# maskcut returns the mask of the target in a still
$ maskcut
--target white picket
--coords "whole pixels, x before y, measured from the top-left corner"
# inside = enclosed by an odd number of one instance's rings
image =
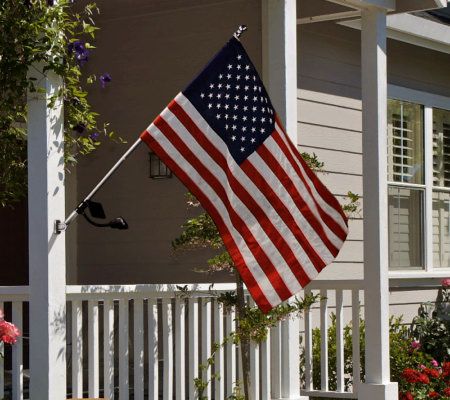
[[[148,347],[149,383],[148,385],[149,399],[159,399],[159,383],[158,360],[158,316],[157,299],[148,298]]]
[[[328,342],[327,338],[328,332],[328,318],[327,295],[327,289],[321,289],[320,293],[322,298],[320,304],[320,322],[321,344],[321,390],[328,391]]]
[[[223,318],[224,320],[223,306],[216,300],[214,303],[214,343],[220,347],[216,350],[215,357],[214,368],[215,374],[219,377],[215,379],[215,399],[223,399],[225,395],[225,377],[224,354],[224,348],[223,344],[224,338],[224,331]]]
[[[271,391],[271,383],[270,360],[270,338],[271,332],[269,329],[267,339],[261,343],[260,348],[261,346],[261,376],[260,381],[261,379],[261,399],[265,400],[270,399]]]
[[[74,300],[72,303],[72,319],[71,323],[72,353],[72,397],[77,398],[81,398],[83,395],[83,339],[82,308],[82,302],[78,300]]]
[[[188,314],[189,344],[189,372],[188,376],[189,382],[189,399],[194,400],[197,394],[196,389],[194,383],[194,379],[198,377],[199,369],[199,327],[198,329],[199,321],[199,303],[198,298],[191,297],[188,301],[188,307],[189,316]]]
[[[203,298],[202,301],[202,356],[201,364],[205,366],[207,365],[207,360],[211,355],[211,298]],[[211,378],[211,367],[203,369],[202,378],[204,382],[210,382]],[[210,400],[212,392],[211,389],[211,384],[208,384],[205,390],[204,395],[208,400]]]
[[[230,397],[233,393],[233,389],[236,382],[236,346],[233,340],[230,339],[232,332],[235,332],[235,313],[234,308],[229,310],[226,314],[226,335],[228,339],[226,346],[226,357],[227,361],[226,366],[226,398]]]
[[[21,336],[16,343],[12,348],[12,396],[13,400],[23,400],[23,337]],[[22,301],[12,301],[12,323],[18,328],[20,332],[23,332],[23,305]]]
[[[250,363],[250,375],[249,390],[250,398],[257,400],[259,399],[260,376],[259,363],[259,344],[252,340],[250,342],[250,349],[249,353]],[[255,307],[255,303],[253,299],[249,299],[249,307]]]
[[[336,289],[336,361],[337,383],[337,392],[344,392],[344,349],[343,326],[343,289]]]
[[[98,300],[88,300],[88,347],[89,351],[88,358],[88,385],[89,397],[99,397],[99,329]]]
[[[170,298],[163,298],[162,303],[162,312],[163,334],[163,400],[173,400],[173,336],[172,313],[172,306]]]
[[[104,380],[104,398],[107,400],[112,400],[114,397],[114,302],[110,300],[104,300],[103,305],[103,329],[104,333],[103,346],[104,368],[103,372]]]
[[[129,299],[119,299],[119,352],[118,356],[119,360],[119,400],[129,400],[129,348],[128,344],[129,340]]]
[[[175,324],[176,328],[175,337],[175,353],[176,359],[175,366],[176,400],[185,400],[185,299],[176,298],[175,303]]]
[[[133,338],[134,360],[134,400],[144,400],[144,323],[143,300],[139,298],[134,300],[134,333]]]
[[[271,363],[270,367],[271,371],[271,395],[273,399],[277,399],[281,398],[281,325],[278,323],[276,327],[271,328],[270,341],[270,357]]]
[[[312,376],[313,372],[312,355],[312,314],[309,307],[304,310],[305,339],[304,347],[305,355],[305,390],[309,391],[313,389],[313,385]],[[311,295],[311,292],[308,288],[305,292],[305,297]]]

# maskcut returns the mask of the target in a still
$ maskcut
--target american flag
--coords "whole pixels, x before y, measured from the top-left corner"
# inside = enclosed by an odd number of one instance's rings
[[[250,293],[259,307],[266,312],[298,292],[336,257],[347,235],[347,220],[338,202],[306,164],[283,129],[258,73],[240,42],[234,36],[211,61],[192,83],[175,98],[141,135],[141,139],[156,153],[187,187],[211,216],[217,226],[225,245]]]

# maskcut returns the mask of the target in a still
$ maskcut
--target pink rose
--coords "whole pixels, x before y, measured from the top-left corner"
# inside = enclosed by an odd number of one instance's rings
[[[9,344],[15,344],[17,340],[20,335],[20,331],[19,330],[15,325],[4,320],[0,320],[0,342],[3,342]]]
[[[434,359],[431,361],[431,365],[435,367],[438,367],[439,365],[439,363],[435,360]]]
[[[446,278],[442,280],[441,283],[444,288],[450,288],[450,278]]]

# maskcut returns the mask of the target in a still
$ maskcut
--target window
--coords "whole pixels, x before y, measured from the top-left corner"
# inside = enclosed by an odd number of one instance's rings
[[[450,111],[439,109],[433,109],[433,219],[433,264],[434,268],[450,268],[450,225],[449,221],[450,215]]]
[[[405,101],[408,90],[400,88],[402,95],[395,99],[388,100],[387,127],[388,153],[388,206],[389,240],[389,266],[391,271],[433,271],[437,273],[450,268],[450,99],[439,97],[437,103],[442,107],[438,107],[430,101],[431,96],[423,96],[424,102],[420,101],[421,97],[419,92],[412,91],[414,101]]]
[[[422,218],[423,212],[424,187],[423,114],[423,109],[420,105],[394,100],[388,100],[388,173],[389,241],[390,269],[402,269],[407,268],[422,269],[424,265],[423,236],[423,222]]]

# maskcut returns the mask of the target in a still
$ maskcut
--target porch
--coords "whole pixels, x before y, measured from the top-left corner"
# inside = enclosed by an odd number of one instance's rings
[[[224,310],[217,300],[218,294],[235,289],[233,284],[220,284],[213,287],[206,285],[178,285],[188,290],[180,290],[174,285],[80,286],[67,286],[67,318],[58,322],[67,326],[66,343],[66,356],[67,398],[148,399],[196,399],[198,395],[194,382],[195,378],[201,377],[205,383],[211,380],[204,393],[207,399],[224,399],[232,395],[241,376],[238,347],[230,340],[224,341],[234,330],[234,310]],[[360,379],[360,357],[359,342],[360,300],[363,294],[361,280],[339,282],[323,281],[312,284],[305,293],[319,293],[325,298],[293,321],[285,321],[270,330],[268,339],[260,344],[252,343],[250,352],[251,366],[250,380],[252,399],[258,400],[290,398],[293,382],[285,382],[286,370],[299,381],[293,386],[301,385],[301,396],[348,398],[356,398]],[[0,308],[6,308],[11,320],[23,330],[24,335],[0,363],[0,398],[20,400],[29,398],[29,354],[28,287],[0,287]],[[336,314],[336,391],[329,391],[328,361],[329,354],[327,333],[331,313]],[[321,327],[320,364],[321,378],[320,387],[313,387],[312,338],[312,327]],[[344,374],[344,325],[352,323],[352,347],[353,375]],[[224,344],[215,351],[213,365],[207,369],[199,369],[213,353],[215,344]],[[300,369],[300,346],[305,366]],[[354,384],[345,384],[350,378]]]
[[[54,223],[67,215],[65,208],[62,124],[62,108],[48,111],[46,100],[62,85],[56,76],[47,76],[41,83],[46,96],[29,100],[29,186],[30,256],[30,287],[0,287],[0,308],[6,307],[8,319],[24,330],[25,336],[0,363],[0,398],[24,399],[29,397],[29,365],[32,371],[31,392],[36,399],[57,399],[65,392],[68,398],[97,397],[128,399],[196,399],[194,380],[212,352],[214,343],[220,343],[233,331],[234,313],[221,309],[214,294],[233,289],[233,285],[216,285],[211,289],[206,285],[189,286],[187,297],[173,285],[66,286],[66,254],[65,233],[55,234]],[[364,186],[364,276],[365,280],[313,282],[306,290],[321,293],[326,299],[299,319],[286,321],[271,330],[269,340],[251,348],[251,386],[252,400],[311,397],[357,398],[372,399],[393,399],[397,397],[397,387],[389,381],[388,324],[388,287],[386,145],[386,15],[394,10],[409,11],[407,0],[330,0],[329,4],[352,8],[352,17],[362,17],[362,111]],[[272,1],[262,2],[262,67],[271,97],[295,143],[297,143],[297,22],[296,1]],[[214,366],[202,373],[206,382],[217,373],[221,378],[210,383],[205,392],[208,399],[222,399],[231,394],[241,372],[236,346],[229,342],[216,351]],[[366,364],[369,380],[360,387],[359,304],[363,296],[370,299],[365,315],[368,325]],[[327,335],[331,312],[336,313],[336,391],[329,391]],[[352,337],[353,373],[350,377],[344,371],[343,321],[351,321],[356,334]],[[321,327],[320,388],[313,385],[312,328]],[[305,368],[300,370],[300,340],[304,348]],[[422,0],[422,7],[437,6],[438,1]],[[326,18],[341,19],[340,11],[327,13]],[[347,390],[344,382],[351,377],[353,383]],[[344,308],[344,297],[352,307]]]

